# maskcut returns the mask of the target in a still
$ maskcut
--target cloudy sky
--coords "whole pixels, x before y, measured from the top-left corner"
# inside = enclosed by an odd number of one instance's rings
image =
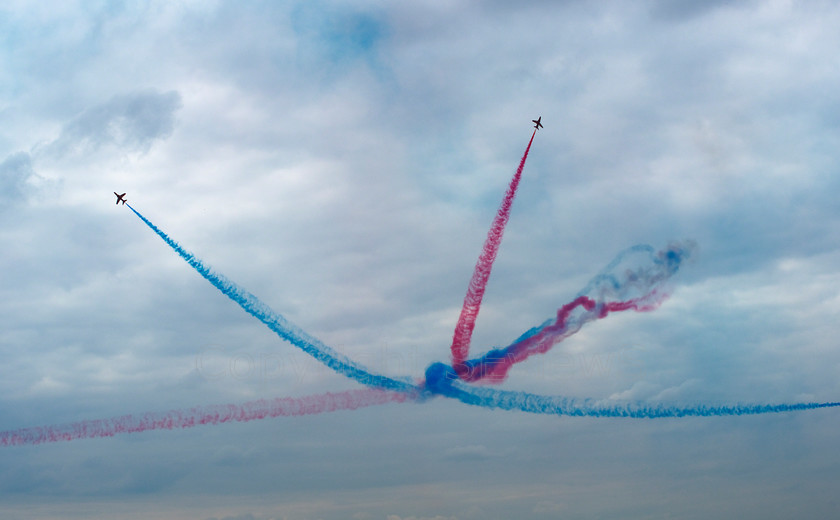
[[[445,361],[464,293],[491,220],[532,133],[530,119],[542,117],[474,335],[474,353],[506,344],[551,316],[621,250],[642,242],[660,249],[672,240],[695,240],[699,249],[671,283],[672,296],[655,313],[620,313],[591,324],[550,352],[516,366],[502,388],[610,402],[680,405],[840,401],[840,205],[840,59],[840,9],[832,2],[649,2],[634,2],[3,2],[0,16],[0,431],[119,416],[362,388],[282,341],[200,277],[111,193],[126,192],[130,204],[190,251],[307,331],[353,359],[387,375],[420,377],[431,362]],[[6,519],[99,518],[402,520],[597,518],[816,518],[836,515],[840,413],[836,409],[742,417],[623,419],[559,417],[480,408],[441,398],[315,415],[0,448],[0,510]]]

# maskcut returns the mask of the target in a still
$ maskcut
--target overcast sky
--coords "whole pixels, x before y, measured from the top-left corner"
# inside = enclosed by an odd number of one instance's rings
[[[530,120],[542,116],[473,338],[473,354],[506,344],[552,316],[621,250],[642,242],[661,249],[672,240],[695,240],[699,249],[671,281],[672,296],[654,313],[620,313],[590,324],[547,354],[517,365],[501,388],[593,400],[677,405],[840,401],[840,160],[840,8],[832,2],[650,2],[223,2],[3,2],[0,19],[0,430],[362,388],[282,341],[203,279],[111,193],[125,191],[132,206],[217,271],[240,284],[297,325],[358,362],[391,376],[421,377],[429,363],[444,361],[472,270],[495,212],[532,133]],[[421,403],[393,403],[356,410],[0,449],[0,512],[4,519],[105,518],[256,520],[431,520],[587,518],[827,518],[838,511],[838,409],[742,417],[661,419],[574,418],[485,409],[440,398]]]

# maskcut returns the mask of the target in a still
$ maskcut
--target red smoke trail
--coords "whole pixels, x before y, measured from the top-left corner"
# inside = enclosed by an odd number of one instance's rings
[[[408,399],[407,394],[370,389],[363,389],[337,393],[329,393],[296,398],[281,398],[253,401],[242,404],[214,405],[158,413],[152,412],[139,415],[127,415],[105,419],[84,421],[62,425],[29,428],[0,432],[0,446],[30,445],[71,440],[110,437],[121,434],[163,429],[169,430],[190,428],[194,426],[248,421],[285,416],[303,416],[343,410],[350,410],[393,402],[402,402]]]
[[[632,310],[640,312],[648,312],[656,309],[668,295],[654,289],[645,296],[625,301],[599,303],[586,296],[581,296],[558,309],[556,320],[552,323],[545,324],[534,334],[518,341],[503,349],[496,349],[486,354],[477,360],[472,360],[465,363],[466,371],[458,376],[463,380],[469,382],[483,381],[498,384],[505,380],[508,372],[514,365],[524,361],[534,354],[545,354],[556,344],[575,333],[584,325],[591,321],[605,318],[611,313]],[[579,308],[582,312],[572,318],[572,313]]]
[[[477,317],[486,287],[503,235],[505,227],[509,219],[512,205],[530,148],[536,133],[535,129],[517,169],[513,177],[488,233],[482,252],[478,260],[465,297],[461,313],[454,332],[451,350],[453,367],[460,376],[466,369],[464,363],[468,356],[471,339]]]

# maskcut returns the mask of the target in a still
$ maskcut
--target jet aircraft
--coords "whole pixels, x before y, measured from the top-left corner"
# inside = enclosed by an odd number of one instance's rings
[[[116,194],[118,193],[114,192],[117,198],[116,202],[117,206],[121,201],[123,204],[123,205],[127,202],[127,198],[126,200],[125,197],[126,193],[120,194]]]
[[[534,122],[535,124],[534,128],[536,129],[543,128],[543,126],[540,121],[541,121],[541,116],[536,120],[532,120],[533,124]]]

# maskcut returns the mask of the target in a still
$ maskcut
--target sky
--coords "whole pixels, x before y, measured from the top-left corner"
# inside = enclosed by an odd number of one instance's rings
[[[279,337],[210,284],[125,205],[115,206],[114,192],[186,250],[339,354],[387,377],[420,380],[431,363],[450,362],[450,345],[470,278],[493,218],[533,133],[531,120],[541,116],[544,128],[535,135],[472,338],[471,356],[505,346],[552,317],[622,251],[635,245],[697,244],[666,285],[661,306],[649,312],[618,312],[586,324],[551,350],[512,367],[505,382],[477,387],[564,397],[601,406],[722,406],[840,402],[840,205],[840,60],[840,8],[833,2],[748,1],[740,2],[436,2],[409,2],[357,1],[4,2],[0,9],[0,426],[3,431],[364,389]],[[431,520],[586,518],[826,518],[838,511],[840,409],[833,408],[741,416],[661,418],[573,417],[482,407],[441,396],[325,413],[0,447],[0,510],[4,519]]]

